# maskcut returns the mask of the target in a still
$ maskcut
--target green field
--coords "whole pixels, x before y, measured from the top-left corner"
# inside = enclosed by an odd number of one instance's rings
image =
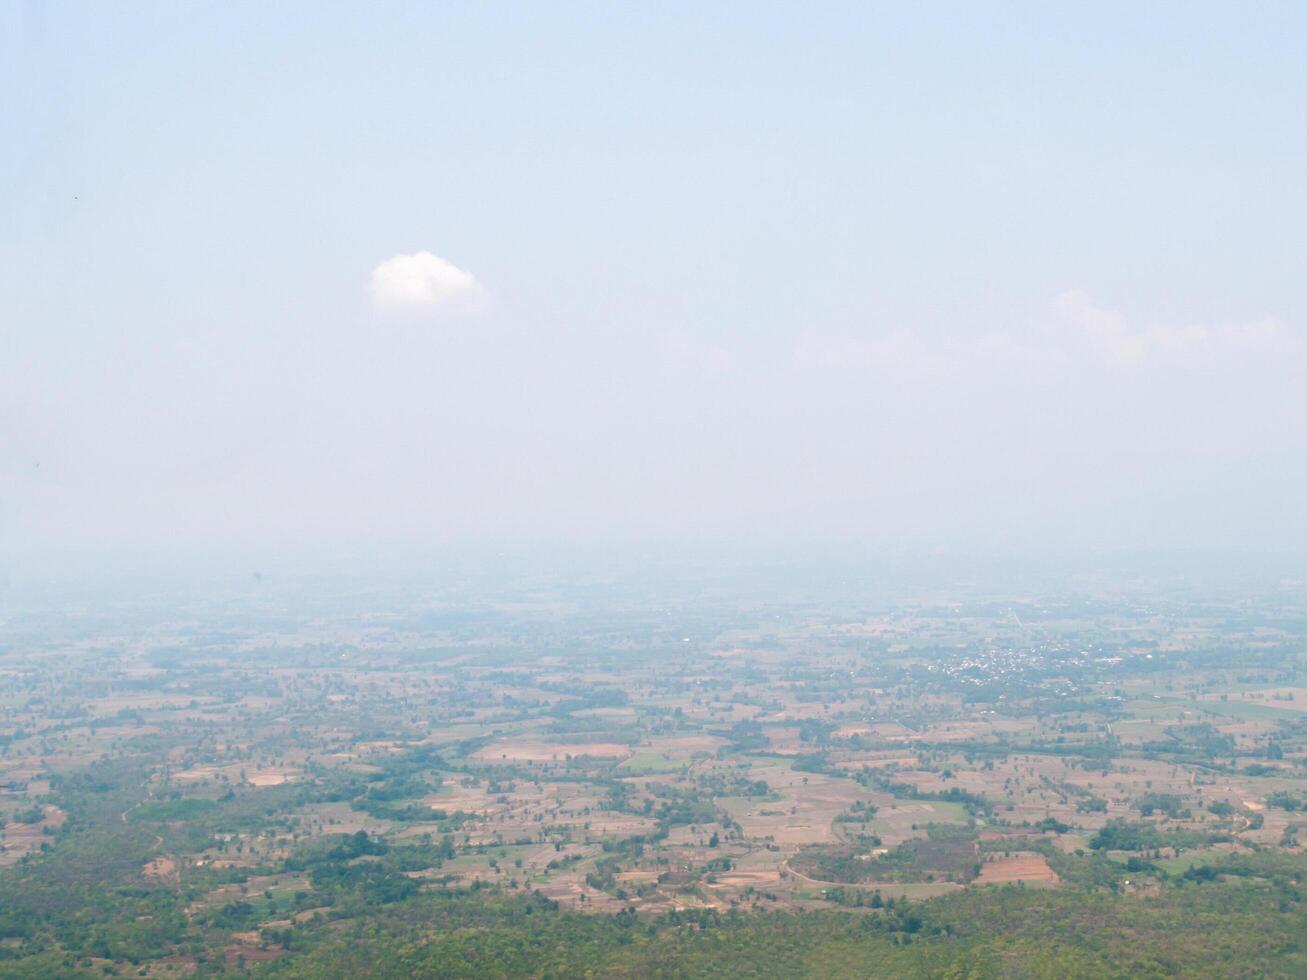
[[[617,767],[618,771],[629,774],[646,774],[672,772],[679,771],[689,764],[685,758],[668,758],[662,752],[654,750],[638,750]]]

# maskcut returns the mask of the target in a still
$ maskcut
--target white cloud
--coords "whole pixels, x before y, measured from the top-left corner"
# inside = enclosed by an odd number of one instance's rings
[[[380,263],[372,272],[370,287],[374,305],[384,308],[443,308],[469,311],[478,307],[486,296],[484,288],[472,274],[443,258],[424,250],[411,254],[400,254]]]
[[[1053,299],[1053,312],[1064,321],[1078,327],[1091,350],[1104,362],[1113,367],[1138,367],[1155,358],[1177,358],[1199,355],[1233,356],[1270,352],[1285,345],[1288,339],[1282,324],[1272,318],[1241,324],[1211,326],[1195,325],[1176,326],[1158,323],[1135,327],[1120,312],[1102,309],[1094,305],[1085,291],[1072,288]]]

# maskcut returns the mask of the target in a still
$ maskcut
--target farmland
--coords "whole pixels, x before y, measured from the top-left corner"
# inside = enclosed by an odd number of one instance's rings
[[[924,974],[955,966],[1001,974],[1010,950],[967,933],[966,919],[1026,911],[1012,948],[1043,935],[1049,965],[1103,966],[1074,933],[1078,914],[1132,917],[1143,938],[1129,953],[1201,972],[1221,963],[1184,961],[1175,916],[1197,927],[1215,906],[1266,918],[1287,936],[1300,937],[1307,816],[1307,622],[1284,594],[1263,607],[1244,593],[1218,597],[1154,590],[991,594],[964,587],[946,596],[847,591],[833,596],[703,595],[690,587],[655,601],[644,590],[615,586],[495,589],[468,596],[418,589],[370,599],[364,612],[241,602],[161,612],[129,606],[98,618],[33,614],[9,618],[0,669],[0,976],[185,976],[239,971],[342,976],[342,936],[370,936],[382,976],[435,955],[472,929],[524,972],[695,973],[714,929],[728,948],[789,938],[772,963],[840,974],[870,963]],[[505,924],[529,917],[534,928],[591,937],[584,963],[533,947]],[[1298,938],[1276,946],[1283,973],[1302,968]],[[1228,956],[1256,954],[1246,935],[1227,942]]]

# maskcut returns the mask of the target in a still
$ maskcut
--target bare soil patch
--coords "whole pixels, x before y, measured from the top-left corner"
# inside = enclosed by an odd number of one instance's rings
[[[1025,852],[1008,857],[1000,857],[983,863],[981,873],[976,880],[976,884],[995,884],[1019,882],[1055,884],[1061,880],[1049,866],[1043,855],[1033,852]]]

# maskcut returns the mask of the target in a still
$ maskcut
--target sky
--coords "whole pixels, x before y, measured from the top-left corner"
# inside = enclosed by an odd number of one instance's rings
[[[847,542],[871,549],[1304,549],[1307,539],[1307,7],[1297,3],[898,4],[0,3],[0,561],[8,572],[77,552],[265,550],[522,542]]]

